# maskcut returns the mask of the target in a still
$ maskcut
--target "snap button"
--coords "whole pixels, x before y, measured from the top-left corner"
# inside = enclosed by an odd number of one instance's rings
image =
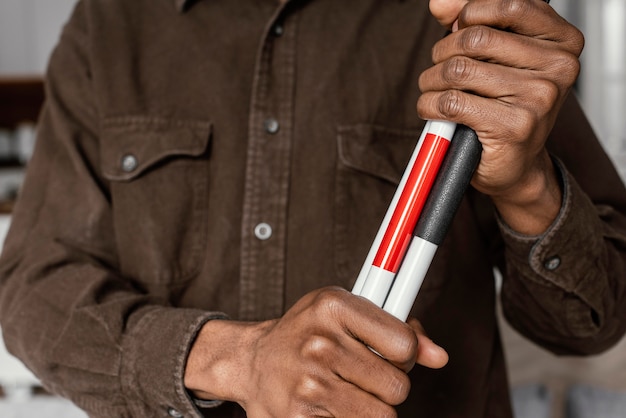
[[[275,37],[279,37],[283,35],[284,31],[284,30],[282,25],[277,23],[277,24],[274,25],[272,29],[272,32]]]
[[[265,240],[269,239],[272,235],[272,229],[270,225],[266,223],[260,223],[255,227],[254,232],[256,237],[260,240]]]
[[[264,121],[264,127],[267,133],[274,134],[278,132],[280,127],[280,126],[277,120],[273,118],[269,118]]]
[[[544,267],[548,270],[553,271],[557,269],[560,265],[561,264],[561,260],[558,256],[554,256],[549,258],[544,262]]]
[[[183,416],[184,415],[177,410],[171,407],[169,407],[168,410],[168,415],[174,418],[182,418]]]
[[[126,154],[128,155],[123,156],[121,163],[122,170],[125,172],[131,172],[137,168],[138,164],[138,162],[135,156],[131,154]]]

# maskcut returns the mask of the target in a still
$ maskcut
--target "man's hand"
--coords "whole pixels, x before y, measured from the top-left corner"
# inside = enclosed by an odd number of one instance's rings
[[[198,336],[189,356],[185,377],[185,386],[200,398],[229,400],[240,403],[250,418],[280,417],[396,417],[393,406],[403,402],[408,395],[411,384],[406,373],[417,363],[433,368],[443,367],[448,361],[447,353],[428,338],[417,320],[411,319],[407,324],[396,319],[365,299],[338,288],[327,288],[308,293],[280,319],[261,323],[242,323],[218,320],[207,323]]]
[[[579,58],[584,42],[582,34],[562,18],[548,5],[540,0],[430,0],[431,11],[442,24],[455,31],[436,44],[433,50],[434,67],[424,72],[419,81],[422,94],[417,104],[418,114],[425,119],[445,119],[467,125],[476,131],[484,149],[480,164],[471,183],[479,190],[491,196],[501,215],[512,228],[527,234],[539,234],[549,226],[557,215],[561,205],[561,193],[551,160],[544,146],[562,104],[579,73]]]

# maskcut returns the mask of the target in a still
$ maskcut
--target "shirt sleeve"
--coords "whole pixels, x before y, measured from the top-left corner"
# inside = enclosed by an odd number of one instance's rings
[[[561,175],[564,194],[562,208],[556,220],[543,235],[536,237],[523,236],[513,231],[500,220],[499,225],[505,243],[506,271],[502,291],[502,305],[505,316],[516,329],[541,345],[559,354],[594,354],[609,348],[623,336],[626,326],[625,280],[626,266],[626,231],[624,186],[594,135],[576,102],[571,98],[564,110],[561,123],[556,126],[549,148],[559,156],[555,163]]]
[[[92,76],[97,69],[91,68],[88,26],[83,3],[79,3],[51,59],[48,71],[45,107],[40,118],[36,148],[16,207],[0,264],[0,317],[4,339],[9,351],[24,361],[50,391],[69,398],[94,417],[132,417],[202,416],[184,388],[183,377],[187,354],[196,334],[207,320],[224,317],[222,313],[172,307],[166,298],[149,294],[120,275],[106,181],[98,173],[99,152],[98,141],[98,104],[91,87]]]

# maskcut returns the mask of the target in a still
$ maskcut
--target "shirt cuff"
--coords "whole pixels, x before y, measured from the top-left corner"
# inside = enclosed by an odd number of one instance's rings
[[[561,178],[563,189],[563,202],[559,214],[547,231],[540,236],[527,236],[512,230],[502,219],[497,219],[506,246],[507,268],[510,277],[520,277],[544,288],[551,288],[575,296],[564,309],[573,334],[580,335],[595,332],[596,326],[589,319],[589,307],[601,316],[602,308],[602,295],[605,288],[604,281],[598,280],[595,273],[602,264],[603,235],[604,227],[594,204],[558,159],[554,159],[556,169]]]
[[[563,196],[562,205],[558,215],[552,224],[543,234],[536,236],[528,236],[514,231],[498,216],[498,223],[510,255],[515,260],[528,266],[539,276],[560,287],[573,292],[581,285],[577,280],[572,280],[571,276],[565,275],[561,272],[583,271],[578,268],[589,267],[580,264],[587,262],[591,265],[596,257],[590,257],[590,252],[595,256],[599,256],[601,244],[603,238],[601,232],[603,228],[594,205],[558,159],[554,159],[556,170],[562,183]]]
[[[200,418],[204,415],[196,407],[216,407],[220,405],[219,401],[198,404],[190,395],[184,386],[184,372],[189,351],[199,331],[206,322],[215,319],[228,319],[227,315],[219,312],[208,312],[199,310],[165,307],[149,307],[128,338],[128,345],[123,348],[123,356],[121,376],[122,385],[134,415],[145,416],[149,409],[152,416],[192,417]]]

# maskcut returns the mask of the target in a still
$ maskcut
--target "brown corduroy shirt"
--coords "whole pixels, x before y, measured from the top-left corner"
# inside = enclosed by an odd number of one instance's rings
[[[418,75],[431,64],[430,49],[445,33],[428,13],[427,0],[293,0],[283,6],[271,0],[84,0],[79,3],[50,61],[46,103],[39,125],[39,136],[0,265],[0,318],[6,345],[39,376],[48,389],[70,398],[94,417],[243,417],[240,407],[227,403],[212,409],[198,410],[185,390],[182,379],[188,350],[201,324],[217,316],[256,321],[279,316],[307,291],[326,285],[352,286],[423,125],[415,114]],[[625,329],[626,192],[574,99],[569,98],[548,144],[560,165],[565,196],[562,211],[550,230],[541,237],[522,237],[498,222],[489,199],[469,189],[446,240],[439,250],[413,311],[436,342],[448,350],[451,362],[442,370],[413,369],[410,398],[397,409],[401,417],[464,418],[511,418],[503,355],[495,318],[494,265],[503,272],[502,306],[511,323],[533,340],[560,354],[596,353],[617,341]]]

